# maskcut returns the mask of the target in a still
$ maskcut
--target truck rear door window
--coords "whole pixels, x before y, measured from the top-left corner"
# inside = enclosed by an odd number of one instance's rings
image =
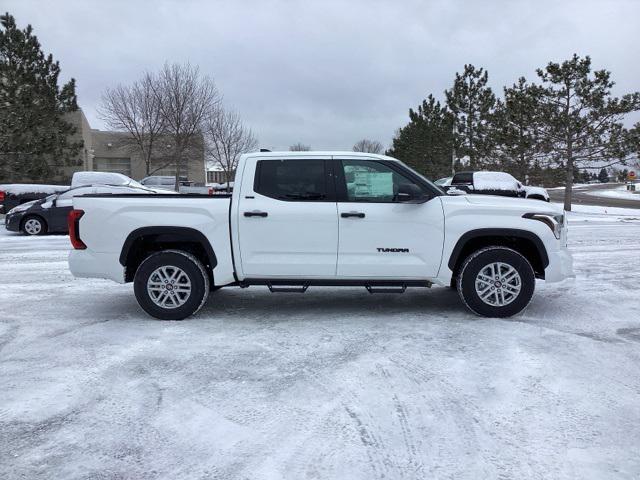
[[[259,160],[257,164],[254,185],[254,192],[272,198],[287,201],[328,201],[328,196],[326,167],[324,160]]]

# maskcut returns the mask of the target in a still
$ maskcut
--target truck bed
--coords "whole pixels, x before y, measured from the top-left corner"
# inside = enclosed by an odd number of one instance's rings
[[[74,208],[84,211],[79,223],[79,233],[80,237],[94,257],[96,271],[103,267],[99,264],[120,265],[119,258],[127,238],[138,230],[150,227],[169,229],[192,229],[204,235],[215,249],[218,263],[214,270],[214,276],[219,272],[227,272],[216,276],[216,283],[228,283],[234,281],[229,223],[231,199],[231,195],[177,194],[166,195],[148,194],[91,194],[72,198]],[[119,270],[115,273],[111,270],[108,277],[120,282],[124,281]],[[95,268],[88,264],[87,268]]]

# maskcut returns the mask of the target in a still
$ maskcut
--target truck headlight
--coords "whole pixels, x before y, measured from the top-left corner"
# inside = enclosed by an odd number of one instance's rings
[[[527,213],[522,216],[525,218],[532,219],[540,221],[546,224],[552,231],[554,235],[557,239],[561,238],[562,231],[564,227],[564,215],[562,214],[535,213]]]

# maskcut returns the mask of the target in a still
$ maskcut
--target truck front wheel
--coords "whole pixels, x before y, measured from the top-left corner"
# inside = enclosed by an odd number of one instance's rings
[[[139,304],[149,315],[162,320],[181,320],[197,312],[204,304],[208,296],[210,287],[209,278],[202,263],[192,254],[179,250],[166,250],[149,255],[139,266],[134,277],[134,293]]]
[[[507,317],[517,314],[527,307],[532,297],[535,287],[535,274],[529,261],[521,254],[513,249],[497,246],[492,246],[481,249],[473,253],[464,261],[457,279],[457,287],[460,297],[468,308],[476,314],[488,317]]]

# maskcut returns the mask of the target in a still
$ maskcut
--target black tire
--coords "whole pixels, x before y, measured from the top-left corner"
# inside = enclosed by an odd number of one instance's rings
[[[46,234],[48,230],[47,224],[45,220],[39,216],[35,215],[29,215],[22,220],[20,228],[23,234],[31,236],[42,235]],[[27,228],[27,225],[31,225],[34,224],[39,224],[37,231],[31,228]]]
[[[209,294],[210,286],[209,278],[202,263],[192,254],[179,250],[167,250],[149,255],[139,266],[134,277],[134,293],[139,304],[149,315],[162,320],[181,320],[196,313],[204,304]],[[160,267],[167,267],[169,272],[176,268],[182,270],[190,284],[190,293],[178,301],[185,301],[181,305],[169,308],[165,308],[154,301],[147,287],[150,278]],[[174,299],[180,294],[176,288]]]
[[[535,274],[529,261],[520,253],[507,247],[491,246],[479,250],[467,257],[459,271],[458,277],[457,288],[460,296],[465,305],[473,312],[480,316],[502,318],[512,316],[524,310],[531,300],[535,289]],[[492,290],[497,290],[496,294],[491,293],[488,301],[500,302],[497,292],[501,292],[502,300],[510,296],[510,302],[503,305],[491,305],[482,300],[476,288],[476,280],[480,272],[493,263],[502,263],[516,270],[519,276],[519,292],[514,295],[504,287],[501,289],[502,284],[498,281],[492,286]],[[488,288],[483,280],[478,280],[483,288]],[[514,285],[508,285],[512,290]]]

